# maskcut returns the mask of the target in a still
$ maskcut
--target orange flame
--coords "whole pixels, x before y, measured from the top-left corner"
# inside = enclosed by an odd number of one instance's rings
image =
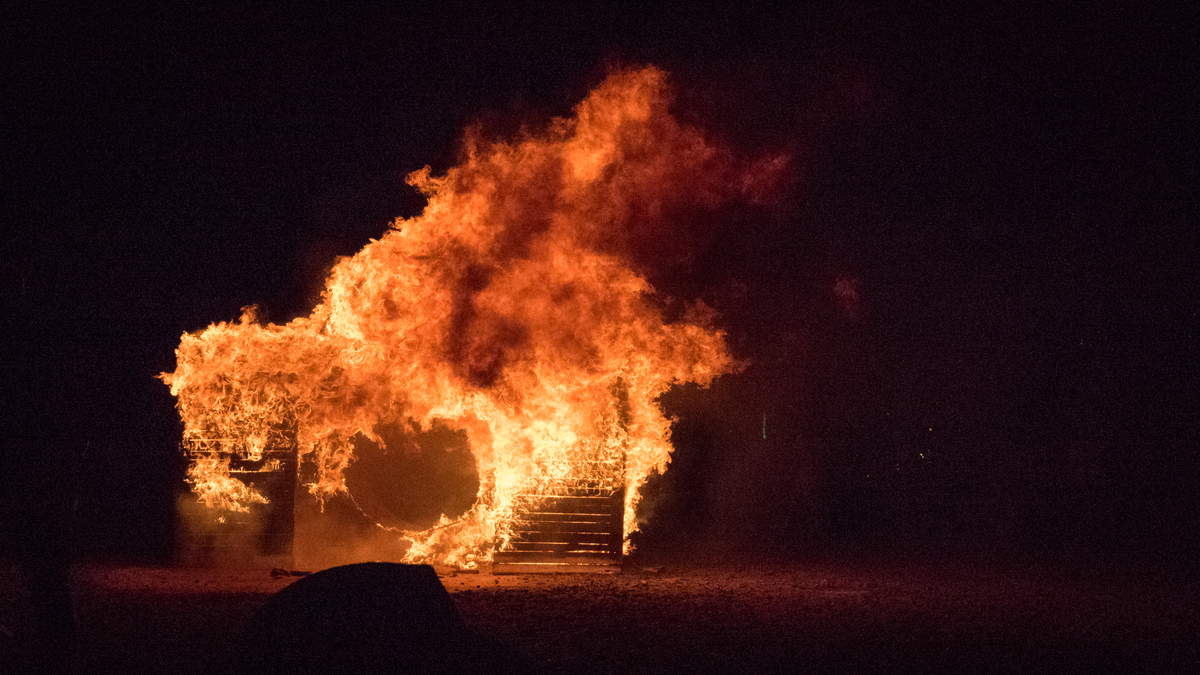
[[[220,323],[182,337],[175,373],[164,373],[185,424],[184,445],[194,459],[188,479],[207,506],[237,511],[266,498],[229,476],[228,455],[257,459],[292,441],[317,470],[308,488],[319,501],[346,491],[344,471],[354,460],[352,439],[359,434],[381,443],[374,430],[383,422],[408,421],[428,429],[435,420],[466,432],[482,484],[473,509],[424,532],[406,532],[409,561],[435,561],[471,567],[490,559],[493,542],[505,538],[516,495],[539,482],[567,477],[625,483],[625,536],[634,531],[640,485],[670,462],[670,425],[655,401],[677,382],[705,384],[736,367],[720,332],[698,319],[666,324],[653,301],[654,289],[624,261],[629,248],[660,223],[662,214],[684,207],[714,207],[733,199],[750,199],[781,162],[742,166],[669,114],[664,72],[648,68],[614,73],[577,107],[574,119],[557,119],[545,133],[504,144],[468,137],[464,163],[437,177],[426,166],[407,180],[429,199],[422,216],[394,222],[385,234],[333,268],[321,301],[310,316],[283,325],[259,324],[250,310],[236,323]]]

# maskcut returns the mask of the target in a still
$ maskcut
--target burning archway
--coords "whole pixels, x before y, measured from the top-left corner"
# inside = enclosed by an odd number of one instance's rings
[[[576,108],[574,119],[558,119],[545,133],[504,144],[468,137],[463,164],[438,177],[425,168],[408,178],[429,200],[423,215],[395,222],[379,239],[335,265],[312,315],[282,325],[260,324],[249,310],[238,322],[220,323],[182,337],[175,373],[164,373],[185,424],[184,447],[192,461],[187,477],[200,501],[216,513],[242,513],[269,498],[242,475],[285,469],[289,451],[300,454],[308,490],[319,502],[346,491],[345,471],[353,460],[356,436],[380,442],[379,425],[405,423],[428,429],[435,421],[466,433],[481,483],[475,503],[466,514],[423,531],[399,533],[410,545],[406,558],[472,567],[513,543],[515,522],[540,500],[563,495],[618,496],[624,537],[636,529],[634,514],[640,487],[653,471],[664,471],[670,459],[670,425],[655,400],[676,382],[705,384],[734,367],[722,335],[697,310],[678,322],[665,323],[649,284],[627,263],[630,241],[652,239],[666,214],[754,197],[779,170],[779,159],[744,166],[669,115],[664,72],[648,68],[615,72]]]

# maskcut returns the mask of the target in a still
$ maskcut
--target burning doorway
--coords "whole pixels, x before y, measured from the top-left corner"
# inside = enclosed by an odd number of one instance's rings
[[[241,466],[266,454],[273,433],[291,435],[300,480],[316,505],[354,496],[347,478],[361,440],[387,446],[380,429],[392,423],[428,432],[438,425],[465,434],[479,486],[470,509],[454,517],[444,514],[429,528],[393,528],[406,562],[436,562],[470,569],[490,562],[533,564],[571,552],[607,567],[628,550],[642,483],[670,462],[670,425],[656,399],[676,383],[707,384],[736,366],[710,313],[699,302],[673,322],[663,318],[664,305],[633,260],[652,260],[683,215],[761,196],[779,174],[783,160],[743,163],[670,115],[665,73],[651,68],[615,72],[576,108],[574,118],[557,120],[545,133],[502,144],[467,136],[461,164],[439,177],[426,168],[408,178],[429,200],[422,216],[394,222],[387,233],[333,267],[320,304],[309,314],[284,325],[260,324],[251,308],[238,322],[220,323],[182,337],[175,372],[164,374],[185,424],[184,445],[192,459],[188,481],[208,514],[248,514],[274,502],[259,486],[237,475]],[[219,450],[207,450],[210,439],[223,439]]]

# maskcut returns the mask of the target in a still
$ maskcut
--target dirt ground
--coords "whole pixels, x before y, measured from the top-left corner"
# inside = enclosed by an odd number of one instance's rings
[[[572,575],[499,576],[438,570],[463,619],[474,632],[520,656],[534,673],[924,672],[1200,672],[1200,588],[1189,580],[1109,569],[1004,568],[981,563],[675,562],[630,567],[620,576]],[[297,578],[274,578],[264,569],[233,570],[89,565],[74,569],[79,673],[199,673],[228,647],[239,631],[268,597]],[[0,671],[18,672],[28,660],[29,603],[15,568],[0,567],[0,637],[8,654]]]

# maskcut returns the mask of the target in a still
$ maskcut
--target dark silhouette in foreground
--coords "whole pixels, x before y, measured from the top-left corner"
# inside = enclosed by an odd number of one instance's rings
[[[334,567],[299,580],[273,596],[249,623],[243,640],[213,672],[261,674],[311,672],[447,674],[493,672],[529,672],[507,653],[472,636],[459,616],[450,597],[431,566],[376,562]]]

